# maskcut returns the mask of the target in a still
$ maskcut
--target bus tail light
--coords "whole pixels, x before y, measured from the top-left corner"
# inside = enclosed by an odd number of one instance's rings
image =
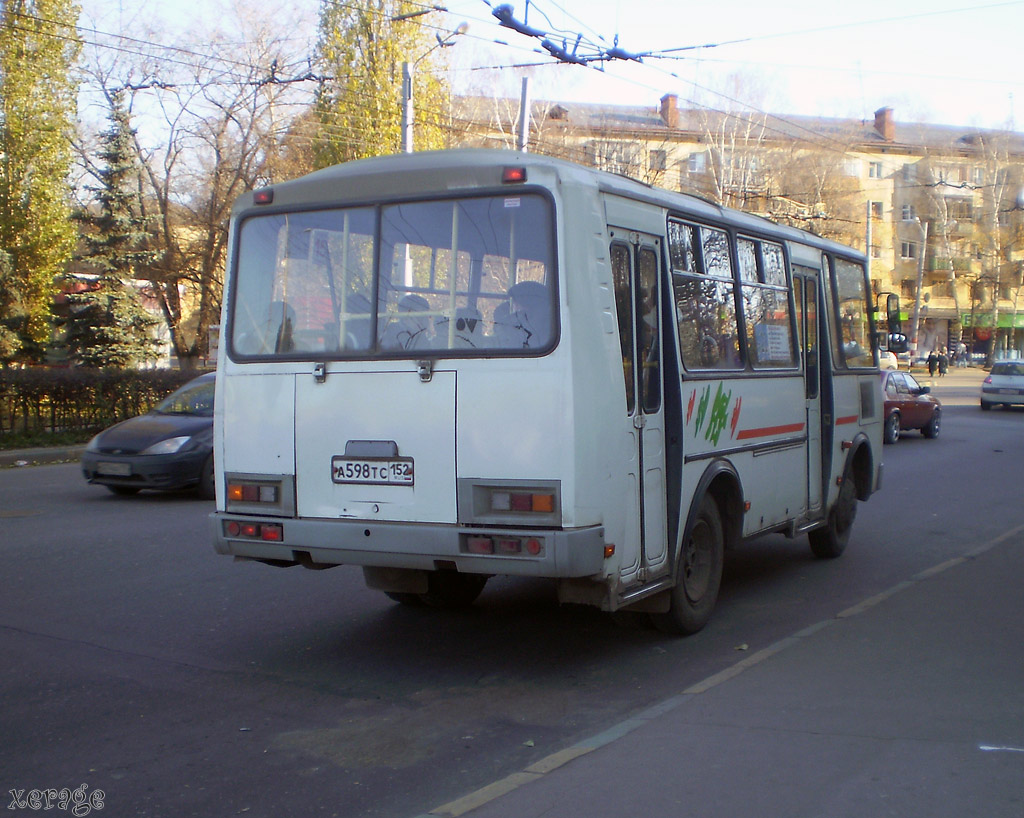
[[[459,522],[466,525],[513,527],[525,526],[551,528],[561,528],[562,520],[561,483],[555,480],[504,480],[461,478],[457,480],[458,510]]]
[[[477,535],[463,535],[461,551],[475,555],[517,556],[540,557],[544,555],[545,548],[544,538],[539,536],[491,535]]]
[[[258,523],[254,522],[229,520],[223,523],[223,532],[226,537],[234,539],[260,540],[270,542],[283,542],[283,525],[279,523]]]
[[[550,514],[555,511],[555,500],[554,493],[550,491],[539,492],[492,490],[490,496],[490,511],[495,512],[537,513]]]
[[[290,475],[272,475],[225,473],[225,510],[232,513],[289,517],[293,517],[295,513],[294,486],[294,478]]]

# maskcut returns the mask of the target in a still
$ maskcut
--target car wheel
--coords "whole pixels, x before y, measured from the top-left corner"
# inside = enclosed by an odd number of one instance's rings
[[[128,486],[106,485],[107,490],[116,495],[123,496],[129,496],[136,495],[140,490],[139,488]]]
[[[717,503],[710,495],[704,495],[691,528],[685,540],[679,559],[677,583],[670,592],[670,607],[667,613],[651,614],[651,620],[657,629],[663,632],[678,635],[689,635],[701,630],[709,620],[716,602],[721,583],[724,560],[724,530]]]
[[[855,485],[852,476],[848,474],[844,477],[836,503],[830,511],[827,524],[823,527],[810,531],[808,535],[810,546],[815,556],[825,559],[835,558],[841,555],[846,548],[857,511],[857,502]]]
[[[941,412],[937,410],[934,413],[930,422],[921,430],[923,435],[927,438],[934,439],[939,436],[941,421]]]
[[[982,400],[980,402],[980,406],[981,410],[986,411],[991,411],[992,405]]]
[[[900,417],[898,412],[894,412],[886,418],[883,436],[883,440],[885,444],[894,444],[899,440],[900,434]]]
[[[200,479],[197,488],[197,493],[200,498],[206,500],[210,500],[215,499],[215,474],[213,457],[212,452],[207,458],[203,465],[200,475]]]

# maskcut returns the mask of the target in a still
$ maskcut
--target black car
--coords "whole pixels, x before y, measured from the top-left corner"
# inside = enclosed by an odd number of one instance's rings
[[[143,489],[171,490],[195,488],[201,498],[214,498],[213,422],[215,373],[207,373],[189,382],[163,400],[148,414],[123,421],[98,434],[91,440],[81,458],[83,474],[89,483],[103,485],[116,494],[134,494]]]

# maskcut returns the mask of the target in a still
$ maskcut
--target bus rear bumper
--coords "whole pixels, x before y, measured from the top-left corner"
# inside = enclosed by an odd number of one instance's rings
[[[277,565],[302,565],[319,568],[345,564],[375,567],[431,570],[452,569],[467,573],[559,578],[595,577],[605,574],[605,543],[603,526],[567,530],[503,529],[469,528],[455,525],[261,517],[215,512],[209,516],[216,553],[272,562]]]

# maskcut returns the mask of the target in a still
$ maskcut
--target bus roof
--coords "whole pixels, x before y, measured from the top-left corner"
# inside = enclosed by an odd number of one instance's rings
[[[511,150],[474,148],[396,154],[353,161],[325,168],[295,179],[271,185],[273,208],[311,208],[342,205],[369,204],[379,201],[481,188],[499,189],[502,185],[501,170],[510,167],[526,168],[527,182],[572,183],[594,187],[601,192],[632,198],[663,208],[679,216],[726,223],[739,231],[771,236],[862,259],[863,254],[852,248],[803,230],[778,224],[766,218],[719,205],[695,195],[662,189],[619,175],[586,167],[563,159]],[[259,207],[254,200],[255,191],[250,191],[237,198],[233,211],[235,216]]]

